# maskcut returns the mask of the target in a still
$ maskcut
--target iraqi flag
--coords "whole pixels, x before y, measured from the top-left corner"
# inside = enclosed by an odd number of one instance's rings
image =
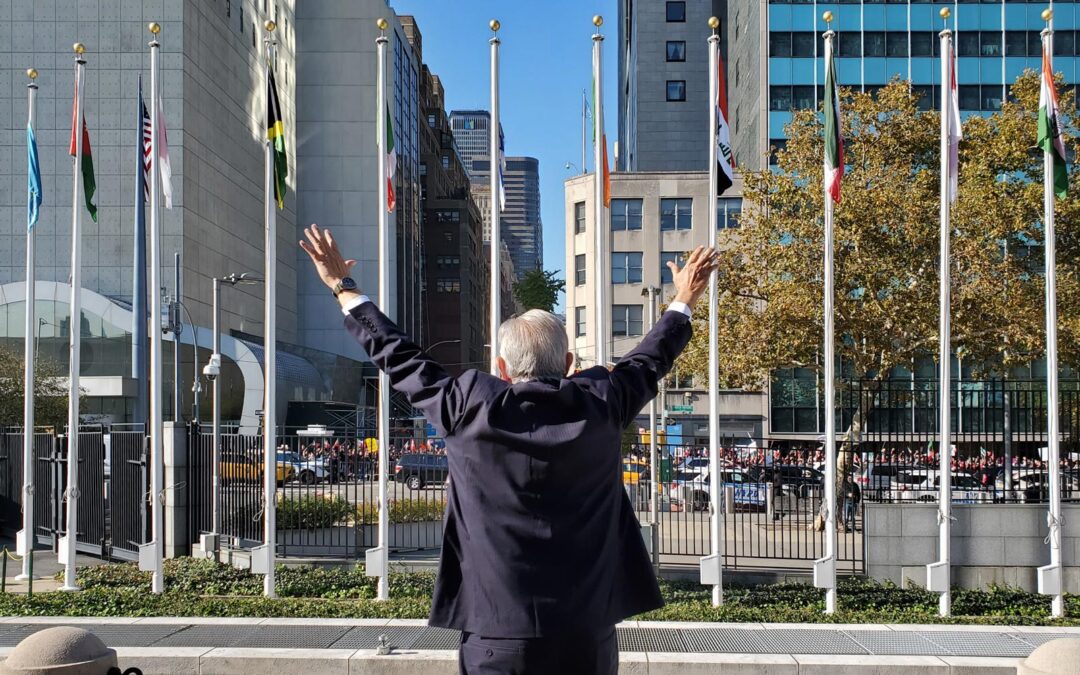
[[[841,195],[841,182],[844,171],[844,150],[840,127],[840,108],[835,73],[835,65],[832,49],[831,41],[826,41],[826,48],[824,107],[825,129],[824,175],[824,189],[835,203],[839,203]]]
[[[718,168],[716,189],[718,197],[733,185],[733,175],[735,163],[730,140],[730,129],[727,121],[728,111],[726,95],[726,82],[723,58],[718,55],[717,75],[718,81],[716,107],[716,142]]]
[[[1042,71],[1038,120],[1038,144],[1045,154],[1050,156],[1052,164],[1052,187],[1055,195],[1059,198],[1066,198],[1068,188],[1068,178],[1064,144],[1060,134],[1060,114],[1058,98],[1053,79],[1053,74],[1050,56],[1044,40],[1043,48]]]

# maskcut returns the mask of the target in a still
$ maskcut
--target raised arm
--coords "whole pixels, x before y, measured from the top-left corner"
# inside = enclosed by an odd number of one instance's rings
[[[441,435],[445,436],[452,431],[464,405],[465,395],[459,382],[408,337],[365,296],[361,294],[349,274],[356,261],[342,256],[330,231],[313,225],[305,231],[307,240],[299,243],[312,260],[321,279],[333,292],[346,315],[345,326],[357,340],[378,368],[387,374],[393,388],[406,394],[411,404],[420,410]]]
[[[717,269],[717,250],[700,246],[689,255],[684,267],[680,269],[676,263],[668,261],[676,291],[675,297],[662,317],[637,347],[617,362],[609,376],[623,423],[627,424],[637,415],[647,402],[657,395],[659,380],[671,370],[675,360],[689,342],[691,335],[690,319],[693,308],[707,289],[710,275]]]

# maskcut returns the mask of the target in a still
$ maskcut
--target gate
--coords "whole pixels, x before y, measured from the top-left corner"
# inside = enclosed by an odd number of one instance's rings
[[[142,431],[113,431],[110,435],[107,489],[108,525],[111,557],[134,561],[138,559],[138,547],[144,542],[150,541],[148,510],[150,496],[146,438]]]

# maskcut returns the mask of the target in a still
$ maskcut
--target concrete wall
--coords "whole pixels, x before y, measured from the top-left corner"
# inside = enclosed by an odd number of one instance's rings
[[[954,585],[969,587],[984,587],[990,584],[1010,585],[1032,591],[1036,590],[1036,568],[1049,563],[1049,547],[1045,542],[1047,531],[1045,505],[956,505],[951,509],[956,520],[952,527],[951,547]],[[870,577],[906,585],[911,583],[926,585],[925,564],[938,561],[937,504],[913,504],[891,505],[866,503],[865,508],[865,535],[867,572]],[[1066,592],[1073,593],[1080,591],[1080,566],[1077,555],[1080,550],[1080,505],[1063,505],[1064,522],[1063,557],[1066,566],[1064,575]]]

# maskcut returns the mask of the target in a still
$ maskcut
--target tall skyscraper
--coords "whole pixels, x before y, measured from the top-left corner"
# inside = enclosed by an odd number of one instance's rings
[[[734,0],[728,3],[727,21],[729,106],[732,140],[738,165],[760,169],[768,149],[785,146],[784,125],[791,120],[791,110],[819,106],[824,82],[822,33],[827,29],[821,15],[828,9],[835,15],[838,84],[872,92],[896,77],[911,81],[924,109],[938,108],[940,92],[939,32],[944,25],[938,13],[942,5],[914,1],[858,4],[832,3],[803,4],[786,0]],[[955,30],[959,103],[963,117],[997,111],[1008,95],[1008,88],[1026,68],[1039,69],[1041,53],[1040,31],[1046,26],[1040,15],[1046,4],[999,0],[947,3],[954,14],[948,25]],[[1055,70],[1064,74],[1068,86],[1080,82],[1077,66],[1080,40],[1074,40],[1079,2],[1054,2]]]
[[[490,127],[491,119],[490,112],[486,110],[455,110],[450,113],[450,122],[460,158],[471,180],[475,182],[478,180],[474,174],[473,161],[479,158],[485,158],[489,155],[490,143]],[[500,136],[503,137],[503,130],[500,123]]]
[[[503,173],[505,192],[505,203],[501,215],[501,234],[513,261],[515,278],[520,279],[529,271],[542,269],[543,259],[543,237],[540,211],[539,162],[535,157],[505,157],[506,167]],[[473,183],[485,185],[489,183],[489,162],[486,156],[473,161]]]
[[[618,108],[619,112],[617,171],[699,171],[708,169],[708,144],[701,141],[709,125],[707,39],[711,32],[707,24],[709,17],[716,16],[726,25],[725,8],[736,3],[717,0],[654,1],[620,0],[618,28]],[[721,54],[725,50],[722,35]]]

